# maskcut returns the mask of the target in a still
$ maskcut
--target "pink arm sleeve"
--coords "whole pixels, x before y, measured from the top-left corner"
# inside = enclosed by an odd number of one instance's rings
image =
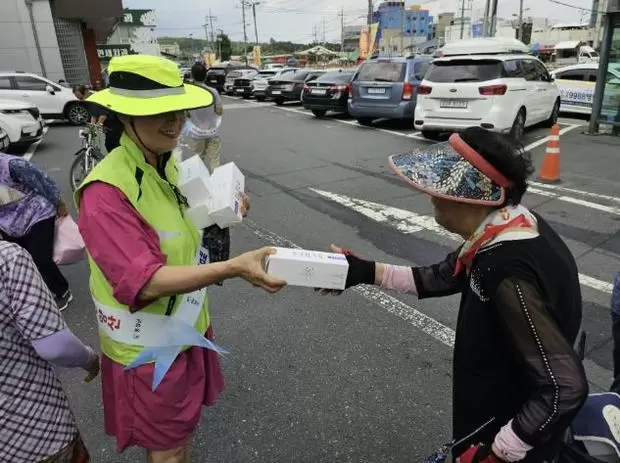
[[[149,304],[139,299],[140,292],[157,270],[166,264],[166,256],[161,252],[159,238],[156,232],[133,207],[120,190],[106,183],[97,182],[86,187],[82,194],[79,215],[79,228],[90,256],[97,264],[113,289],[114,297],[120,302],[129,306],[133,312]]]
[[[407,293],[417,295],[417,291],[411,267],[389,265],[385,265],[385,270],[382,283],[381,281],[381,288],[395,291],[401,293]]]
[[[530,451],[533,447],[522,441],[515,433],[512,427],[512,420],[504,426],[496,436],[494,443],[497,451],[500,453],[499,457],[505,461],[510,462],[516,462],[524,459],[528,451]]]

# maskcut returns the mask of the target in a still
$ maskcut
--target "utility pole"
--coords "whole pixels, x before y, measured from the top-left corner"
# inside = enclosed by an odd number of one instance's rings
[[[523,12],[524,0],[520,0],[519,10],[518,23],[518,40],[523,41]]]
[[[405,4],[403,0],[403,3],[401,11],[401,24],[400,45],[400,52],[401,56],[404,56],[404,44],[405,24]]]
[[[340,13],[339,14],[341,21],[341,49],[341,53],[344,52],[344,8],[342,8]]]
[[[217,38],[218,45],[219,57],[220,61],[224,60],[223,59],[222,54],[222,41],[224,33],[225,32],[221,29],[217,29],[219,34]]]
[[[491,0],[490,17],[489,37],[494,37],[496,33],[497,19],[498,0]]]
[[[241,0],[242,15],[243,27],[244,41],[243,56],[244,62],[247,66],[248,63],[247,56],[247,44],[248,40],[247,35],[246,12],[245,10],[247,5],[246,0]]]
[[[489,25],[490,1],[492,0],[486,0],[485,5],[483,24],[483,37],[489,37],[489,29],[490,29]]]
[[[369,26],[372,24],[373,20],[373,2],[372,0],[368,0],[368,10],[367,25]]]
[[[465,23],[464,25],[465,13],[465,0],[462,0],[461,3],[461,22],[460,35],[460,39],[463,40],[464,38],[464,31]]]
[[[212,47],[212,51],[215,52],[215,32],[214,28],[213,21],[217,19],[216,17],[211,14],[211,10],[209,10],[209,15],[205,18],[206,22],[210,25],[210,40]],[[209,37],[207,37],[207,40],[209,40]]]
[[[323,16],[322,23],[322,42],[324,46],[326,42],[326,20]]]
[[[257,22],[256,10],[256,6],[260,5],[260,2],[255,1],[251,4],[253,15],[254,28],[255,36],[255,42],[258,47],[259,44],[259,40]]]

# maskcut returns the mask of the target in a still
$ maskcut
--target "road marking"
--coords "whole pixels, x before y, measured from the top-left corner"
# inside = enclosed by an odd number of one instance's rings
[[[234,103],[232,104],[225,104],[224,106],[224,110],[237,109],[254,109],[262,107],[258,104],[252,105],[241,103]]]
[[[569,196],[562,195],[555,193],[551,191],[547,191],[532,187],[529,187],[527,191],[535,194],[551,198],[555,198],[559,201],[561,201],[597,210],[608,213],[614,215],[620,215],[620,208],[611,206],[604,205],[585,200],[580,199]]]
[[[405,234],[411,234],[426,230],[434,233],[439,236],[446,237],[458,242],[463,242],[462,238],[445,230],[436,223],[433,217],[415,213],[408,211],[372,202],[354,198],[321,190],[310,188],[311,191],[331,201],[351,209],[379,223],[385,224],[400,231]],[[613,284],[583,274],[579,274],[580,283],[583,285],[607,294],[612,294]]]
[[[569,193],[603,200],[608,201],[620,203],[620,198],[618,197],[601,194],[572,188],[559,186],[530,181],[529,184],[535,187],[547,189],[553,191],[557,191]]]
[[[350,289],[370,302],[405,321],[442,344],[453,349],[455,337],[455,331],[451,328],[434,319],[411,305],[406,304],[400,300],[373,286],[360,286]],[[243,223],[244,227],[257,237],[271,246],[301,249],[298,245],[288,239],[261,227],[251,220],[246,219]],[[587,359],[583,363],[589,382],[602,391],[607,389],[612,378],[612,372]]]
[[[527,145],[525,148],[526,151],[530,151],[535,148],[544,144],[547,143],[551,136],[547,136],[543,138]],[[582,124],[571,124],[564,128],[560,130],[560,135],[563,135],[577,128],[584,126],[586,124],[580,123]]]
[[[38,147],[42,142],[50,127],[46,126],[43,129],[43,134],[42,138],[38,141],[32,144],[24,154],[23,159],[30,161],[34,155]]]

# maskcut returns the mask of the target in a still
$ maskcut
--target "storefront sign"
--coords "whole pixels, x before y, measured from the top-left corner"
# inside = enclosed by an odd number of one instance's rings
[[[123,56],[133,54],[130,45],[124,45],[121,44],[117,45],[98,45],[97,49],[99,60],[108,60],[114,57]]]

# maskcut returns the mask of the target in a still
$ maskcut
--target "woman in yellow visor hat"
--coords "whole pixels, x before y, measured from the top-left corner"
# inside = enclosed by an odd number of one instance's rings
[[[188,110],[213,105],[214,97],[208,90],[183,82],[175,63],[159,57],[132,55],[112,59],[109,68],[109,88],[93,95],[87,100],[116,114],[125,127],[119,146],[94,168],[76,192],[75,200],[79,211],[79,224],[89,255],[91,293],[96,307],[102,353],[102,382],[106,433],[116,438],[118,452],[134,445],[146,449],[148,462],[186,462],[188,444],[199,422],[202,405],[212,405],[224,387],[210,321],[206,288],[225,280],[239,277],[274,294],[286,284],[270,277],[263,271],[262,260],[274,250],[269,248],[253,251],[224,262],[210,263],[208,253],[201,246],[201,234],[186,216],[187,202],[177,186],[178,168],[171,152],[176,146]],[[198,341],[188,341],[193,335]]]

